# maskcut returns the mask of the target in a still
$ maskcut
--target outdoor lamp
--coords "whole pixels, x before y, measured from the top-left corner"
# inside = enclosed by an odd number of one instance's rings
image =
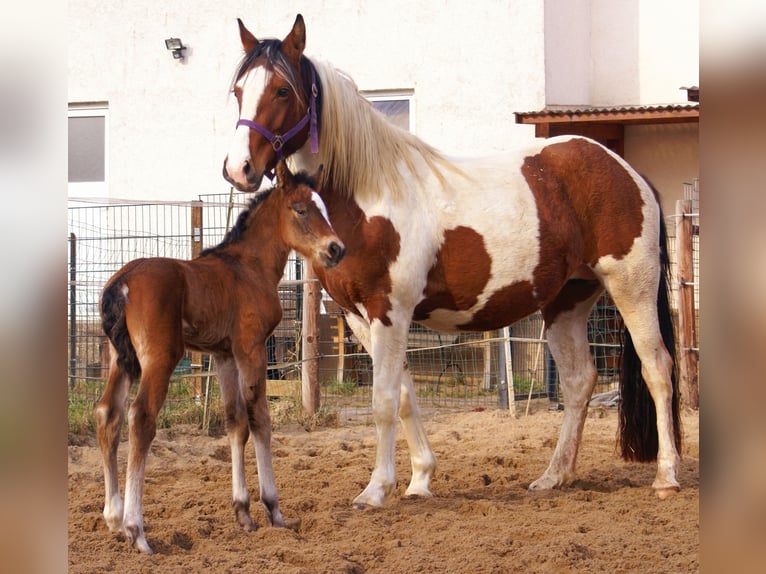
[[[183,52],[186,48],[182,43],[181,39],[177,38],[170,38],[165,40],[165,44],[167,49],[171,51],[174,59],[183,59]]]

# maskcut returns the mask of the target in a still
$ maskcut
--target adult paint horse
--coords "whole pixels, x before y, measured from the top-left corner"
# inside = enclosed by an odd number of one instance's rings
[[[282,161],[277,166],[278,186],[255,197],[219,246],[205,250],[192,261],[159,258],[137,259],[127,264],[105,284],[100,303],[103,328],[109,339],[111,360],[107,386],[96,408],[97,435],[104,462],[105,492],[104,516],[111,531],[124,531],[129,543],[142,552],[153,553],[143,534],[143,491],[145,464],[149,448],[156,432],[156,418],[166,396],[171,374],[187,348],[211,353],[215,360],[223,402],[232,463],[232,504],[238,523],[247,530],[254,530],[244,472],[244,447],[250,435],[254,439],[260,494],[269,521],[274,525],[285,526],[279,507],[270,451],[271,427],[265,388],[267,357],[265,342],[282,317],[282,310],[277,288],[292,248],[323,269],[333,267],[344,257],[345,247],[329,224],[325,206],[315,190],[315,179],[300,173],[293,176]],[[117,470],[117,448],[130,386],[140,376],[141,383],[129,410],[129,441],[124,510],[119,490]]]
[[[663,220],[657,197],[650,185],[619,157],[597,143],[581,137],[557,137],[490,159],[451,161],[418,138],[391,125],[362,98],[352,80],[329,65],[305,57],[305,23],[299,14],[286,38],[258,41],[239,20],[240,37],[245,54],[232,83],[241,113],[224,167],[224,177],[241,190],[256,189],[278,157],[291,155],[298,166],[326,165],[320,189],[332,222],[349,251],[343,262],[331,270],[316,269],[324,288],[344,309],[350,326],[373,360],[373,413],[378,438],[375,465],[368,485],[353,501],[357,507],[380,506],[395,487],[394,445],[396,417],[400,418],[411,455],[412,476],[405,495],[428,495],[435,459],[422,425],[405,354],[411,320],[436,330],[449,332],[495,330],[536,311],[542,309],[550,348],[559,369],[565,411],[558,443],[547,470],[529,486],[530,490],[550,489],[572,482],[587,409],[597,375],[588,346],[586,324],[591,307],[605,288],[611,295],[627,326],[621,385],[620,443],[623,457],[639,461],[659,461],[653,487],[661,499],[680,489],[676,477],[680,444],[673,333],[667,294],[667,260]]]

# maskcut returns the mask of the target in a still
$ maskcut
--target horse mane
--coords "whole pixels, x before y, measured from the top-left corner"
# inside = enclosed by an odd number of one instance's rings
[[[320,156],[325,166],[322,183],[329,183],[337,191],[360,197],[377,198],[383,195],[386,187],[396,198],[405,188],[411,173],[422,185],[424,176],[417,168],[416,161],[422,158],[443,186],[447,184],[442,170],[463,173],[440,152],[413,134],[392,124],[360,94],[355,83],[351,78],[328,63],[311,61],[317,71],[321,83]],[[400,170],[402,162],[406,166],[408,174]]]
[[[240,212],[234,225],[225,235],[223,239],[218,245],[204,249],[200,252],[200,256],[205,255],[213,254],[222,250],[227,246],[240,241],[243,235],[252,223],[251,216],[254,215],[258,207],[277,189],[283,184],[280,181],[277,185],[260,192],[250,200],[246,208]],[[305,171],[302,170],[292,175],[295,187],[302,185],[308,186],[314,191],[317,187],[316,179]]]
[[[368,198],[381,197],[387,188],[395,198],[406,188],[408,178],[413,175],[422,185],[424,174],[417,169],[417,159],[424,161],[443,186],[447,183],[442,171],[446,170],[466,175],[437,150],[413,134],[392,124],[361,95],[353,79],[328,63],[310,60],[304,56],[301,61],[313,65],[319,79],[321,99],[319,150],[325,169],[321,179],[323,185],[330,184],[337,192]],[[301,80],[281,50],[282,40],[271,38],[261,41],[240,60],[231,83],[231,88],[258,60],[265,60],[265,67],[284,78],[305,106],[304,90],[299,88]],[[406,170],[400,170],[402,163],[406,166]]]

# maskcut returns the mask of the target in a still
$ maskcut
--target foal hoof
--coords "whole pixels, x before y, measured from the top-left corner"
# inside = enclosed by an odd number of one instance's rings
[[[237,522],[244,530],[248,532],[257,530],[257,526],[253,521],[249,512],[249,502],[232,501],[232,505],[234,509],[235,517]]]
[[[680,487],[670,487],[668,488],[661,488],[655,490],[655,494],[660,500],[664,500],[674,495],[680,491]]]

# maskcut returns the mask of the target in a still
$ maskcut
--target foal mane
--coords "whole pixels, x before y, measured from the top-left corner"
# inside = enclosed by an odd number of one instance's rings
[[[260,192],[250,200],[246,208],[240,212],[234,225],[225,235],[223,239],[218,245],[204,249],[200,252],[200,256],[205,255],[214,254],[222,250],[227,246],[236,243],[241,240],[243,235],[252,224],[255,215],[259,206],[263,204],[274,192],[284,185],[282,181],[277,185]],[[317,185],[316,179],[303,170],[292,175],[294,187],[298,187],[304,185],[314,190]]]
[[[402,161],[407,171],[422,184],[424,175],[417,170],[416,162],[419,157],[424,161],[443,186],[447,183],[442,171],[447,170],[457,173],[463,173],[440,152],[413,134],[392,124],[369,103],[359,92],[355,83],[351,78],[328,63],[311,61],[317,71],[321,85],[320,156],[325,166],[323,183],[330,183],[336,191],[365,198],[379,198],[384,194],[386,186],[396,199],[406,187],[409,176],[400,169]]]

